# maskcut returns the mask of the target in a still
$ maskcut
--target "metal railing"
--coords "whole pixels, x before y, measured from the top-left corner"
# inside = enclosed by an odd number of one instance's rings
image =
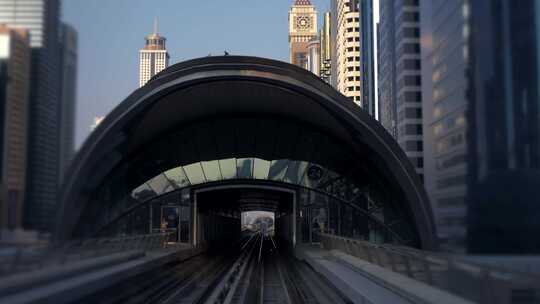
[[[22,272],[38,270],[47,267],[62,265],[72,262],[90,258],[94,258],[131,250],[138,250],[146,252],[167,247],[170,233],[158,233],[151,234],[110,238],[101,238],[77,240],[60,243],[44,245],[36,245],[10,246],[0,247],[0,276],[4,276]]]
[[[322,247],[329,250],[336,249],[361,259],[449,292],[479,303],[501,304],[506,303],[540,303],[540,275],[515,271],[507,269],[475,264],[461,260],[458,256],[445,255],[440,253],[429,252],[403,246],[384,244],[374,244],[366,241],[325,234],[320,234]]]

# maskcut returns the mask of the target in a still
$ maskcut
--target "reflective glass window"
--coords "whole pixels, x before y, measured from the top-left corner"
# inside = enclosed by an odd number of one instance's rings
[[[301,177],[300,168],[300,162],[298,161],[291,161],[287,169],[287,171],[283,180],[285,182],[291,183],[296,185],[299,181]],[[299,177],[300,174],[300,178]]]
[[[200,163],[202,163],[202,167],[204,171],[204,175],[205,175],[207,181],[215,181],[222,180],[222,178],[219,166],[219,162],[216,160],[212,161],[205,161]]]
[[[290,161],[286,159],[281,159],[283,160],[275,160],[271,163],[269,171],[268,179],[280,181],[283,179],[287,171],[287,167],[288,167]]]
[[[179,188],[185,187],[190,185],[189,181],[182,167],[178,167],[173,169],[169,170],[164,173],[167,178]]]
[[[244,178],[249,179],[253,178],[253,159],[251,158],[240,158],[242,159],[237,159],[237,170],[238,178]]]
[[[298,163],[300,164],[299,165],[297,173],[297,180],[296,184],[301,184],[307,173],[307,168],[309,167],[309,163],[307,162],[302,161]]]
[[[267,179],[268,177],[271,162],[266,160],[255,158],[254,161],[254,178],[257,179]]]
[[[206,182],[206,179],[200,162],[198,162],[193,164],[187,165],[183,167],[186,174],[189,180],[192,185]]]
[[[180,197],[181,203],[185,205],[189,205],[191,201],[191,190],[188,188],[184,188],[186,189],[181,190],[181,194]]]
[[[223,159],[218,161],[223,179],[232,179],[237,177],[236,159],[232,158],[228,159]]]
[[[131,196],[136,199],[140,201],[145,201],[150,198],[156,196],[156,193],[145,183],[133,190]]]
[[[170,181],[167,178],[164,174],[160,174],[147,182],[150,187],[158,195],[172,191],[174,188]]]

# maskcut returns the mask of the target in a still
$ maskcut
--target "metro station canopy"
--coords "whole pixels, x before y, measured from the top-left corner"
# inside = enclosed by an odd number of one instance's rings
[[[111,112],[86,141],[74,160],[62,189],[57,233],[60,238],[89,236],[145,201],[183,188],[228,182],[265,182],[312,189],[329,194],[346,203],[355,204],[360,196],[370,192],[370,197],[362,207],[366,214],[399,233],[408,229],[410,243],[423,248],[432,248],[434,244],[434,226],[431,209],[423,187],[411,164],[398,145],[378,122],[345,97],[307,70],[282,62],[255,57],[223,56],[196,59],[176,64],[158,74],[146,85],[133,93]],[[376,214],[384,208],[384,216]]]

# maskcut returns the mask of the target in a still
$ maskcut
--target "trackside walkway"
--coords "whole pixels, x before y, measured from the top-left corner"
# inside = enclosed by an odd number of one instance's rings
[[[305,261],[330,282],[341,292],[355,303],[394,303],[398,304],[405,303],[419,303],[466,304],[475,303],[423,283],[365,261],[337,250],[328,251],[316,246],[299,246],[296,250],[297,257]]]

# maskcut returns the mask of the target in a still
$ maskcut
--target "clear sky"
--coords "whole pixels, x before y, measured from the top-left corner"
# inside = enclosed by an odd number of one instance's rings
[[[63,20],[77,28],[79,36],[78,91],[76,126],[76,142],[78,147],[89,133],[94,117],[105,115],[138,87],[138,50],[144,45],[144,36],[152,32],[154,18],[158,19],[158,32],[167,38],[167,48],[171,56],[171,64],[211,54],[220,55],[226,50],[233,55],[250,55],[271,58],[284,61],[288,61],[288,12],[293,0],[206,0],[189,1],[181,0],[63,0]],[[312,0],[319,14],[319,26],[322,25],[322,14],[329,9],[331,0]]]

